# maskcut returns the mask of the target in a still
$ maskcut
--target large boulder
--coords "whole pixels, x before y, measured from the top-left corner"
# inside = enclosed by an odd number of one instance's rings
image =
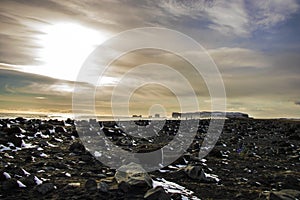
[[[127,165],[125,165],[123,166],[118,169],[115,175],[115,180],[116,180],[118,184],[122,184],[126,183],[132,188],[140,188],[138,189],[142,191],[146,191],[151,188],[152,188],[152,180],[148,173],[141,167],[141,165],[135,163],[131,163]]]

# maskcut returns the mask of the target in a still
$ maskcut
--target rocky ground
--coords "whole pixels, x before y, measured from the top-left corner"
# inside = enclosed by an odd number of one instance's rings
[[[209,126],[209,120],[201,120],[196,128],[197,134],[192,144],[184,154],[173,163],[162,169],[146,173],[140,165],[133,162],[125,165],[117,171],[106,166],[96,159],[107,156],[98,151],[88,151],[82,143],[77,132],[73,121],[69,119],[65,121],[16,118],[16,119],[0,119],[0,183],[0,199],[154,199],[286,199],[300,199],[300,122],[291,120],[234,119],[225,121],[224,129],[214,149],[203,160],[197,157],[202,142]],[[114,144],[129,152],[147,152],[158,149],[174,139],[175,135],[182,133],[178,129],[179,121],[167,121],[162,129],[155,132],[155,136],[142,139],[125,133],[120,126],[113,122],[100,122],[101,132]],[[150,126],[152,121],[135,121],[136,126]],[[109,149],[114,156],[114,153],[106,143],[101,143],[103,148]],[[91,143],[95,142],[92,135],[87,134],[86,138],[92,139]],[[139,129],[132,128],[133,132],[139,134]],[[89,131],[93,132],[92,126]]]

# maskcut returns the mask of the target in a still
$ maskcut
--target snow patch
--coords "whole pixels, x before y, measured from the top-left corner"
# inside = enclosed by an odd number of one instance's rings
[[[22,168],[20,169],[23,171],[24,175],[29,176],[31,174]]]
[[[168,181],[163,178],[158,178],[155,180],[153,180],[153,188],[160,186],[164,188],[168,193],[178,193],[182,195],[182,199],[186,199],[201,200],[198,197],[194,196],[193,195],[194,192],[189,190],[182,186],[173,182]]]
[[[21,181],[17,180],[17,181],[19,188],[26,188],[26,184],[25,186]]]
[[[35,176],[34,179],[37,185],[41,185],[43,182],[43,181],[39,179],[39,178]]]
[[[102,155],[103,154],[97,151],[95,151],[94,154],[95,157],[101,157]]]
[[[5,172],[3,172],[3,174],[6,178],[7,179],[11,179],[11,177],[9,173]]]

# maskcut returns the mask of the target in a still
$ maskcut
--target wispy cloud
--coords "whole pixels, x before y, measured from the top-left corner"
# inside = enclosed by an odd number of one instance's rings
[[[269,67],[272,65],[271,64],[264,53],[256,50],[256,51],[251,49],[241,48],[235,47],[237,48],[221,47],[223,48],[212,49],[208,50],[209,53],[215,61],[216,63],[221,69],[226,68],[232,68],[251,67]]]
[[[267,1],[256,0],[252,1],[249,1],[251,10],[250,10],[249,14],[251,17],[252,21],[255,26],[255,28],[268,28],[273,26],[288,19],[292,14],[296,13],[299,9],[299,2],[296,1],[298,0],[277,0]],[[250,13],[252,12],[253,14]]]
[[[282,0],[267,1],[255,0],[251,1],[241,0],[228,0],[230,1],[214,0],[209,1],[205,0],[195,1],[166,0],[164,0],[161,6],[172,15],[176,17],[187,17],[199,20],[206,21],[208,27],[211,29],[223,34],[228,35],[232,34],[243,37],[251,36],[252,31],[259,29],[266,29],[276,25],[279,23],[284,21],[297,12],[299,8],[299,3],[295,0],[282,1]]]

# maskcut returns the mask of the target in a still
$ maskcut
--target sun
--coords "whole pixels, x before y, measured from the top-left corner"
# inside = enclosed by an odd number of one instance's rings
[[[49,25],[43,28],[42,33],[38,38],[38,45],[41,47],[37,54],[37,60],[43,63],[41,67],[33,69],[34,73],[36,73],[48,76],[55,78],[60,79],[75,81],[80,68],[84,61],[88,56],[95,48],[106,40],[105,34],[95,30],[87,28],[78,24],[70,23],[60,23],[53,25]]]

